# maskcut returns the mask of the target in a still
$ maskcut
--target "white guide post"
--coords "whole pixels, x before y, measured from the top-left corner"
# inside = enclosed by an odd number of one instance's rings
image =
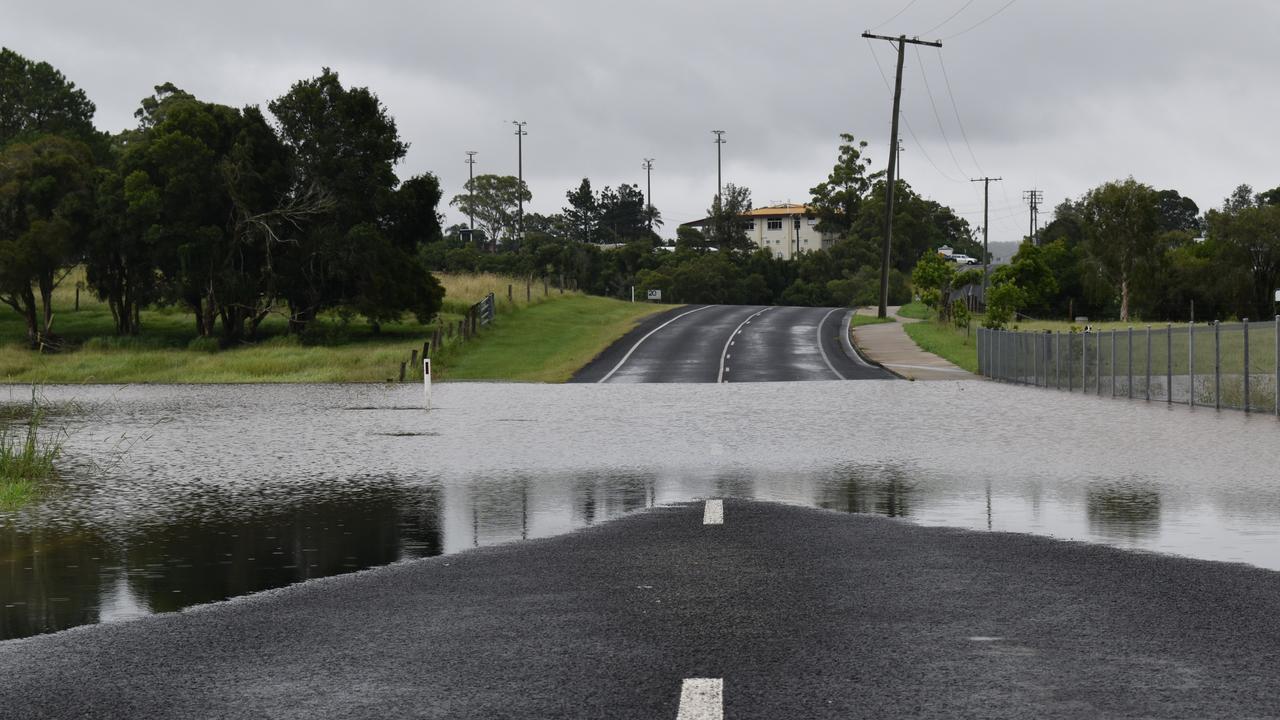
[[[424,404],[426,410],[431,410],[431,362],[430,358],[423,358],[423,365],[424,389]]]

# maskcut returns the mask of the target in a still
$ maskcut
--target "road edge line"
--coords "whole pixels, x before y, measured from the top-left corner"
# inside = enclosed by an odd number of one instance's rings
[[[657,332],[680,319],[689,315],[713,307],[710,305],[704,305],[704,306],[685,312],[667,321],[655,328],[644,336],[633,345],[613,369],[595,384],[602,384],[608,381],[625,363],[640,345]]]

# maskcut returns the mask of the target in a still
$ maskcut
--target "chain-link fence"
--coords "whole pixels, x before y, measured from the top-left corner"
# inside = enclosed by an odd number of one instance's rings
[[[1154,326],[1094,332],[1022,332],[979,329],[977,338],[980,374],[1001,381],[1097,395],[1280,414],[1280,315],[1272,321]]]

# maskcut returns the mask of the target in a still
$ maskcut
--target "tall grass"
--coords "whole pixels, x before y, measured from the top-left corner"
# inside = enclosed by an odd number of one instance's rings
[[[45,416],[44,410],[39,406],[34,390],[30,414],[24,422],[13,424],[0,424],[0,508],[11,509],[30,502],[38,495],[43,483],[56,475],[55,463],[62,451],[62,438],[41,431]]]

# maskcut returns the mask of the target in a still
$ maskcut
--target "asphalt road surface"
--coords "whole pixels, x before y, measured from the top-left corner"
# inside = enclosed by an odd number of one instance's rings
[[[732,500],[716,508],[702,503],[658,509],[557,538],[493,547],[334,577],[184,612],[0,643],[0,718],[728,718],[1235,718],[1280,716],[1280,574],[1236,565],[1182,559],[1022,535],[928,528],[886,518]]]
[[[847,338],[850,313],[848,309],[714,305],[682,307],[648,319],[577,373],[573,382],[697,383],[864,379],[893,379],[891,374],[860,359]]]

